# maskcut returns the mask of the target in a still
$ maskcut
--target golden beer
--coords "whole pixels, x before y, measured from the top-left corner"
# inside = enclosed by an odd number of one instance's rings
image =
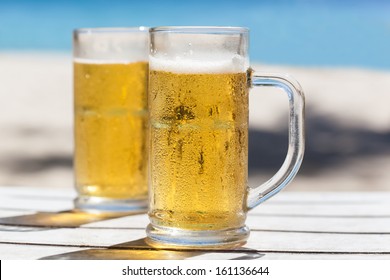
[[[75,167],[76,187],[80,196],[87,196],[118,199],[145,199],[147,195],[147,88],[148,66],[147,62],[123,63],[87,63],[75,61],[74,67],[75,139]]]
[[[247,73],[188,73],[153,70],[150,73],[149,102],[153,104],[150,108],[151,182],[149,215],[153,225],[192,230],[216,230],[243,227],[246,215],[247,175],[248,123],[248,96]]]
[[[304,96],[298,82],[285,75],[271,74],[258,74],[250,68],[248,51],[249,29],[240,27],[192,26],[163,26],[150,28],[149,77],[149,91],[148,96],[150,124],[149,183],[149,214],[150,224],[146,227],[147,243],[156,248],[195,249],[209,249],[232,248],[243,245],[251,233],[245,223],[247,212],[282,190],[295,176],[301,163],[304,150]],[[287,156],[282,166],[270,180],[256,187],[251,188],[247,187],[248,150],[248,91],[251,86],[258,87],[270,86],[282,89],[289,97],[289,142]]]

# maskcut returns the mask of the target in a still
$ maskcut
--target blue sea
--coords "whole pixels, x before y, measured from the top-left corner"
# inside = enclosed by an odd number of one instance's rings
[[[250,48],[252,61],[274,64],[285,64],[303,66],[334,66],[361,67],[379,69],[390,69],[390,0],[284,0],[257,0],[235,1],[231,0],[217,1],[207,0],[185,1],[148,1],[58,0],[0,0],[0,51],[15,51],[46,50],[71,52],[71,33],[73,29],[83,27],[185,25],[214,25],[245,26],[251,29],[251,41]]]

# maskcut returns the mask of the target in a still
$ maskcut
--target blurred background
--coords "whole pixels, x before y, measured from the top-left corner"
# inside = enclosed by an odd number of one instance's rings
[[[170,1],[34,0],[0,0],[0,185],[13,186],[73,187],[72,160],[73,143],[72,58],[72,29],[83,27],[189,25],[224,25],[249,27],[251,36],[250,50],[253,68],[261,72],[291,73],[301,84],[306,94],[307,148],[301,171],[287,191],[315,191],[390,190],[390,0],[323,0],[209,1]],[[288,101],[278,90],[256,89],[251,92],[249,162],[250,185],[255,185],[270,178],[282,164],[287,149]]]

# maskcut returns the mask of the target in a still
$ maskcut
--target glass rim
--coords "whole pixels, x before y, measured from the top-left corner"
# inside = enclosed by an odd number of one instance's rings
[[[159,26],[157,27],[153,27],[149,29],[149,33],[156,33],[163,32],[168,33],[191,34],[245,34],[249,33],[249,28],[245,27],[225,26]]]
[[[138,26],[136,27],[102,27],[82,28],[78,28],[73,30],[74,35],[75,34],[90,34],[109,33],[124,33],[128,32],[137,33],[145,33],[149,32],[149,27],[142,26]]]

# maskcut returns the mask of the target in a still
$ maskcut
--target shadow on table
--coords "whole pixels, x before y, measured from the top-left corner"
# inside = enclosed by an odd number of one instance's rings
[[[130,215],[128,214],[98,214],[82,212],[75,210],[66,210],[68,211],[54,212],[39,212],[32,214],[10,217],[0,218],[0,231],[11,231],[18,232],[37,231],[41,231],[59,228],[76,228],[83,225],[94,222],[117,218]]]
[[[49,256],[40,259],[49,260],[127,260],[173,260],[196,259],[200,258],[202,255],[201,259],[225,259],[244,260],[257,259],[263,257],[264,255],[246,248],[242,248],[235,250],[217,250],[213,251],[199,250],[187,250],[159,249],[152,247],[146,242],[146,238],[140,239],[124,243],[114,245],[108,248],[89,249]]]
[[[114,245],[108,248],[97,248],[81,250],[45,257],[41,259],[80,259],[78,260],[86,259],[129,260],[166,260],[195,259],[199,256],[203,255],[211,259],[258,259],[264,255],[247,248],[242,248],[235,250],[217,250],[213,251],[197,250],[168,250],[151,247],[144,238],[124,243]],[[29,231],[41,231],[62,228],[76,228],[82,225],[94,222],[117,218],[130,215],[128,214],[93,214],[72,210],[55,213],[53,212],[39,212],[34,214],[0,218],[0,231],[26,232]]]

